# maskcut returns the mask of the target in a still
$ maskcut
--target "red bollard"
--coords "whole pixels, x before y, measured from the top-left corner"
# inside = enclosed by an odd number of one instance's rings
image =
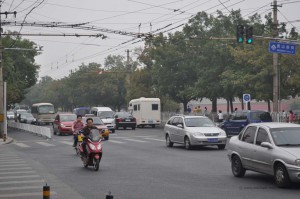
[[[106,199],[113,199],[113,194],[112,196],[110,191],[107,196],[106,194]]]

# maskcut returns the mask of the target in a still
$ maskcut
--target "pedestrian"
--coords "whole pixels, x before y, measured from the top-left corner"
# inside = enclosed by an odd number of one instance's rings
[[[283,111],[282,109],[282,121],[284,122],[288,122],[287,120],[288,116],[287,118],[287,114],[284,109]]]
[[[218,117],[218,122],[223,122],[224,117],[222,111],[223,110],[219,110]]]
[[[188,105],[187,110],[187,111],[190,115],[191,112],[191,109]]]
[[[206,116],[206,115],[208,111],[206,106],[204,109],[203,115]]]
[[[289,123],[294,123],[295,116],[292,110],[290,110],[289,113]]]
[[[234,112],[235,114],[238,110],[237,106],[234,110]]]

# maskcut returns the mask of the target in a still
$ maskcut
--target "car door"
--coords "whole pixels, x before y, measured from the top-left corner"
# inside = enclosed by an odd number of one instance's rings
[[[179,121],[179,117],[175,117],[172,121],[171,124],[172,124],[170,128],[170,137],[173,142],[179,142],[179,139],[180,141],[178,134],[178,130],[176,129],[178,129],[177,125]]]
[[[182,143],[184,142],[185,132],[183,121],[183,118],[179,117],[177,124],[177,125],[181,125],[183,127],[176,126],[176,131],[178,138],[179,142]]]
[[[255,143],[253,150],[253,158],[252,156],[253,161],[253,165],[254,169],[260,172],[271,174],[272,174],[272,159],[270,158],[272,155],[273,150],[265,147],[262,147],[261,144],[263,142],[267,142],[271,143],[270,135],[269,135],[267,130],[262,127],[260,127],[257,132]]]
[[[248,168],[252,168],[253,166],[253,156],[254,148],[253,150],[254,144],[254,140],[257,128],[256,126],[248,126],[244,132],[242,136],[241,141],[238,146],[239,153],[242,159],[243,166]]]

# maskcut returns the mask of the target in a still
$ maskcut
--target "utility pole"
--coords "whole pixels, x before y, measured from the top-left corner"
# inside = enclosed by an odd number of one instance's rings
[[[2,45],[2,23],[1,16],[4,15],[7,17],[7,15],[12,14],[13,14],[16,16],[17,11],[11,12],[1,12],[2,0],[0,0],[0,138],[2,138],[5,140],[6,140],[6,136],[4,134],[4,120],[6,120],[6,118],[4,116],[4,97],[7,97],[5,96],[4,95],[4,90],[3,73],[3,49],[4,49]]]
[[[273,113],[275,113],[274,117],[274,121],[278,121],[279,111],[278,109],[279,105],[279,82],[278,59],[278,55],[277,53],[273,53]],[[278,26],[277,13],[277,9],[278,5],[277,4],[277,0],[274,0],[272,5],[273,7],[273,34],[273,38],[277,38],[278,36]]]

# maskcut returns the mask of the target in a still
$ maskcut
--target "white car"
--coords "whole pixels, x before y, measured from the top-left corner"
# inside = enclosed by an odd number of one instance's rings
[[[167,147],[172,147],[174,143],[184,144],[185,148],[189,150],[194,146],[198,146],[215,145],[221,150],[225,148],[226,144],[227,137],[225,131],[218,127],[208,118],[204,116],[193,116],[177,115],[170,118],[166,124],[164,128],[166,143]]]

